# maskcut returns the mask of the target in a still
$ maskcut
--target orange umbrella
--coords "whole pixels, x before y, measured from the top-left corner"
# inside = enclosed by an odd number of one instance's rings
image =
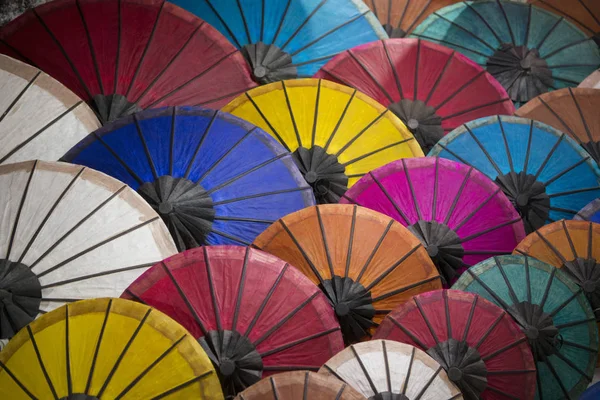
[[[600,90],[589,88],[567,88],[545,93],[531,100],[517,111],[514,115],[539,121],[551,126],[567,134],[578,142],[596,161],[600,163],[600,120],[597,115],[600,104]]]
[[[355,342],[367,336],[390,311],[417,294],[441,288],[441,280],[436,268],[418,239],[399,223],[387,216],[355,205],[321,205],[308,208],[286,216],[272,225],[257,238],[253,245],[278,257],[296,267],[322,289],[335,309],[346,342]]]

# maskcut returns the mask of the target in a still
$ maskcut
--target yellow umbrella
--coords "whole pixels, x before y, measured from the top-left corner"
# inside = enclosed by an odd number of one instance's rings
[[[244,119],[258,126],[280,141],[293,155],[295,161],[306,180],[312,186],[318,203],[335,203],[343,193],[361,177],[370,171],[397,159],[424,156],[420,146],[400,119],[379,103],[354,89],[325,80],[313,79],[300,79],[273,83],[250,90],[229,103],[223,110]]]
[[[0,354],[0,399],[75,399],[79,400],[130,399],[223,399],[218,378],[209,359],[198,343],[184,328],[162,313],[145,305],[121,299],[94,299],[76,302],[57,309],[37,319],[17,334]]]

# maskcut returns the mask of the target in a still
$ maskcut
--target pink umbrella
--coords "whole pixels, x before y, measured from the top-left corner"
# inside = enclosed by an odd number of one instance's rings
[[[453,282],[463,270],[494,255],[509,254],[525,236],[522,220],[504,193],[487,176],[472,168],[460,163],[435,157],[426,157],[398,160],[373,171],[359,180],[344,196],[340,202],[357,204],[390,216],[409,228],[422,242],[439,271],[446,285]]]

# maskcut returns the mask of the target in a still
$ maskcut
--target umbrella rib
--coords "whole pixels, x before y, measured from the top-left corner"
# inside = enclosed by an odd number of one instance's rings
[[[346,262],[344,277],[348,279],[351,262],[351,257],[353,248],[353,244],[355,229],[357,218],[357,214],[358,206],[353,204],[353,211],[349,236],[349,240],[348,247]]]
[[[332,54],[324,56],[323,56],[312,59],[306,61],[298,62],[294,62],[288,66],[293,67],[297,67],[306,65],[330,59],[337,55],[338,54]],[[308,75],[298,74],[297,79],[304,78],[311,78],[314,76]],[[346,86],[352,86],[347,84],[346,84]]]
[[[371,253],[363,266],[361,270],[356,278],[356,282],[359,283],[367,268],[370,264],[381,245],[395,221],[393,219],[390,220],[383,233],[374,247]]]
[[[273,376],[269,377],[269,379],[271,384],[271,388],[274,399],[275,400],[280,400],[276,385]]]
[[[530,120],[530,126],[527,145],[526,156],[524,162],[523,172],[526,174],[528,173],[528,168],[529,160],[531,152],[531,147],[533,136],[533,130],[534,120]]]
[[[381,113],[363,129],[359,132],[342,147],[334,156],[338,157],[352,145],[358,139],[368,130],[374,125],[382,118],[388,113],[389,109],[386,109]]]
[[[251,243],[243,239],[233,235],[211,228],[211,232],[213,233],[232,240],[242,244],[243,245],[247,246],[251,245]]]
[[[380,190],[390,202],[399,214],[404,220],[406,224],[410,224],[410,221],[398,205],[393,199],[379,180],[375,176],[372,172],[372,171],[368,173],[372,178],[375,183],[376,183]]]
[[[491,232],[497,229],[520,222],[522,218],[518,218],[508,221],[504,222],[495,226],[491,227],[472,235],[462,238],[460,242],[461,244],[479,237]]]
[[[457,231],[463,226],[475,215],[489,202],[502,190],[498,187],[491,195],[478,206],[466,217],[454,228],[454,231]]]
[[[549,314],[550,317],[553,317],[559,312],[566,307],[569,303],[575,299],[582,293],[582,289],[578,285],[578,290],[574,292],[571,296],[560,305],[558,306],[552,311]]]
[[[382,93],[387,97],[391,104],[395,101],[393,99],[390,95],[375,77],[358,58],[353,54],[351,50],[349,50],[345,53],[347,54],[352,58],[369,77],[377,86]]]
[[[18,385],[21,390],[33,400],[37,400],[37,397],[34,396],[20,381],[4,363],[0,361],[0,369],[3,369],[14,382]]]
[[[555,13],[564,15],[571,19],[579,25],[593,34],[595,33],[593,29],[588,26],[565,11],[558,8],[547,2],[543,0],[538,0],[538,1],[554,11]],[[587,8],[583,3],[581,0],[576,0],[583,6]],[[590,12],[590,15],[595,19],[596,19],[594,15]]]
[[[502,136],[506,151],[507,156],[509,163],[510,170],[512,173],[516,173],[514,167],[512,156],[509,146],[505,130],[500,115],[497,116],[497,117]]]
[[[214,372],[212,371],[208,371],[204,373],[176,386],[161,394],[152,398],[151,400],[159,400],[169,396],[174,393],[183,389],[205,378]]]
[[[449,148],[445,146],[440,142],[439,142],[435,145],[440,147],[458,160],[462,163],[471,167],[472,168],[473,168],[469,162],[454,152]]]
[[[323,367],[324,368],[330,373],[335,376],[338,380],[343,381],[345,380],[334,370],[326,364],[324,364]]]
[[[519,303],[519,299],[512,286],[501,263],[499,261],[497,257],[494,257],[493,259],[496,265],[499,270],[504,281],[508,289],[509,295],[513,304],[517,304]]]
[[[6,259],[10,259],[10,256],[14,242],[19,222],[24,204],[26,199],[28,195],[30,185],[37,166],[38,161],[35,160],[32,168],[27,179],[27,182],[22,196],[20,200],[14,223],[11,232],[9,242],[7,248]],[[29,268],[32,269],[33,265]]]
[[[417,308],[429,331],[434,340],[435,340],[436,344],[437,344],[441,343],[437,335],[425,313],[422,307],[418,298],[413,296],[413,300]]]
[[[121,0],[118,0],[117,12],[118,16],[117,21],[117,47],[115,63],[115,69],[113,89],[113,93],[117,92],[118,81],[119,75],[120,55],[121,51],[122,24],[122,19]],[[137,104],[137,101],[133,102]]]
[[[289,114],[294,130],[298,144],[299,147],[303,147],[302,142],[300,135],[294,115],[291,105],[291,104],[285,81],[281,81],[281,84],[285,98],[286,102],[286,104]]]
[[[461,197],[472,172],[474,169],[471,165],[469,169],[464,176],[463,180],[456,195],[453,200],[453,202],[450,207],[443,222],[447,226],[452,216]],[[468,165],[467,162],[463,164]]]
[[[40,69],[34,76],[19,93],[13,100],[6,109],[0,117],[0,124],[24,95],[33,85],[37,79],[42,73]],[[1,160],[4,161],[4,159]]]
[[[488,57],[490,55],[479,52],[449,41],[437,38],[432,37],[425,35],[412,33],[411,36],[418,38],[424,39],[431,42],[435,42],[443,45],[447,47],[451,47],[464,50],[473,53],[482,57]],[[478,64],[483,67],[484,65]]]
[[[105,313],[105,314],[99,335],[95,348],[94,353],[92,360],[85,390],[85,394],[89,395],[90,390],[95,367],[98,358],[100,346],[102,342],[104,335],[105,329],[107,325],[108,319],[112,305],[112,299],[109,299]]]
[[[542,350],[539,354],[539,355],[542,359],[542,360],[546,365],[558,383],[566,399],[570,399],[573,397],[571,397],[569,392],[564,385],[564,384],[551,363],[546,356]],[[539,384],[538,382],[538,386],[540,386]]]
[[[280,47],[280,48],[283,52],[287,46],[297,35],[304,27],[309,21],[328,0],[320,0],[322,1],[318,4],[316,6],[309,14],[304,20],[295,30],[290,36]],[[295,54],[291,54],[292,58]],[[281,22],[283,23],[283,17]]]
[[[547,155],[535,174],[535,180],[537,180],[545,168],[550,159],[558,147],[561,143],[566,134],[562,133]]]
[[[510,344],[505,346],[486,356],[481,359],[485,362],[497,356],[502,353],[515,347],[526,341],[527,339],[524,335],[523,337]]]
[[[279,22],[279,24],[274,36],[272,43],[277,43],[277,40],[283,26],[283,24],[287,16],[291,2],[291,0],[288,0],[281,19]]]
[[[252,41],[249,30],[245,15],[241,5],[240,0],[236,0],[237,6],[242,20],[248,43],[252,43]]]
[[[174,171],[174,144],[175,140],[176,120],[176,116],[177,108],[173,106],[172,111],[170,128],[170,132],[169,136],[170,138],[169,147],[170,151],[169,152],[169,175],[173,177]]]
[[[545,304],[547,300],[550,290],[552,284],[557,270],[557,268],[553,268],[551,272],[545,287],[543,295],[539,305],[541,307],[540,308],[544,309]]]
[[[407,139],[404,139],[398,142],[392,143],[376,150],[364,154],[356,158],[342,164],[345,167],[356,162],[369,157],[375,154],[379,153],[388,149],[408,142],[415,139],[413,138],[415,137],[411,137]]]
[[[70,283],[77,282],[102,276],[110,275],[133,270],[150,267],[156,263],[154,262],[150,263],[137,265],[106,271],[96,273],[56,282],[41,286],[42,290],[64,285]]]
[[[493,291],[491,289],[483,280],[473,272],[472,273],[471,269],[467,269],[466,272],[490,294],[494,299],[496,301],[506,310],[507,310],[511,307]],[[484,337],[483,336],[481,342],[486,338]],[[496,323],[490,328],[490,329],[494,327]],[[499,318],[501,318],[503,316],[501,315]]]
[[[409,1],[406,1],[399,20],[398,27],[400,27],[403,22],[406,15],[406,12],[408,8],[410,1],[411,0],[407,0]],[[392,0],[388,0],[388,24],[389,24],[392,6]]]
[[[593,39],[589,38],[585,38],[572,43],[566,45],[556,50],[551,53],[544,56],[543,56],[547,61],[547,59],[552,57],[562,51],[570,47],[573,47],[591,40]]]
[[[425,101],[424,101],[427,105],[430,101],[432,96],[437,89],[438,86],[442,79],[445,75],[450,65],[454,59],[456,53],[457,52],[453,50],[450,54],[442,70],[438,75],[434,84],[429,92]]]
[[[38,363],[42,371],[46,381],[52,393],[55,400],[59,400],[57,393],[49,375],[43,361],[36,341],[32,331],[30,325],[25,326],[34,349]]]
[[[483,104],[478,105],[474,107],[469,108],[450,115],[447,115],[441,118],[443,122],[444,121],[448,119],[453,118],[457,116],[463,115],[470,112],[487,107],[505,102],[509,100],[509,99],[510,98],[506,97],[501,99],[490,102]]]
[[[82,167],[81,169],[69,183],[66,187],[61,193],[48,212],[42,221],[39,225],[27,244],[17,262],[21,263],[24,258],[34,242],[37,238],[40,232],[47,222],[50,217],[53,213],[58,205],[76,181],[82,174],[87,167]]]
[[[586,323],[594,322],[594,324],[596,320],[595,317],[594,317],[583,320],[581,320],[563,324],[555,325],[557,329],[561,329],[575,326],[580,325]]]
[[[386,44],[386,40],[382,40],[381,42],[388,62],[394,77],[399,95],[401,100],[404,99],[403,91],[401,83],[398,72],[393,62]]]
[[[494,376],[503,375],[524,374],[529,373],[533,373],[537,370],[533,369],[523,369],[521,370],[507,370],[491,371],[487,371],[487,375],[496,375]]]
[[[491,334],[492,332],[501,321],[502,319],[506,314],[506,312],[502,311],[496,318],[484,333],[474,347],[477,350],[483,343]],[[483,287],[489,291],[489,289],[487,285]],[[505,304],[504,302],[500,302],[503,306],[504,308]],[[495,294],[490,293],[494,298]],[[482,283],[478,281],[480,284]]]
[[[479,78],[485,74],[485,71],[482,70],[456,90],[449,95],[440,103],[433,108],[436,112],[442,107],[466,88],[476,81]]]
[[[419,37],[417,40],[417,48],[415,66],[415,71],[413,79],[413,100],[417,101],[418,97],[418,74],[420,61],[421,53],[421,40]]]
[[[427,346],[423,343],[412,333],[399,322],[394,318],[390,316],[388,316],[391,321],[405,334],[415,343],[424,350],[430,346]]]
[[[318,119],[319,108],[319,104],[321,89],[321,85],[322,81],[320,78],[318,81],[316,98],[315,101],[315,107],[313,125],[311,139],[311,147],[314,147],[315,145],[317,129]]]
[[[578,256],[575,246],[568,230],[566,224],[564,220],[562,220],[562,226],[565,233],[572,252],[574,258],[577,258]]]
[[[447,295],[447,291],[443,291],[442,293],[442,297],[444,304],[444,309],[446,324],[447,331],[447,335],[448,339],[452,339],[453,337],[452,332],[452,328],[450,316],[448,299]]]
[[[244,257],[241,274],[238,287],[236,303],[233,316],[232,326],[231,330],[236,332],[237,328],[237,324],[239,316],[240,309],[242,304],[242,297],[244,290],[245,286],[245,282],[250,252],[250,247],[246,247]]]
[[[479,299],[479,295],[475,295],[471,307],[467,320],[463,333],[463,336],[461,340],[462,342],[466,342],[467,338],[473,318],[477,303]]]
[[[491,26],[486,19],[482,17],[480,13],[470,4],[465,2],[466,3],[462,3],[475,14],[484,24],[494,36],[498,42],[499,43],[503,43],[504,41],[499,37],[497,33]],[[513,38],[513,42],[514,44],[514,40]]]
[[[589,127],[585,117],[581,108],[578,101],[577,101],[576,97],[573,93],[572,89],[569,86],[568,90],[570,95],[577,109],[584,126],[586,133],[587,136],[590,142],[592,142],[593,138]]]
[[[292,240],[306,261],[315,276],[319,281],[321,285],[325,282],[323,278],[318,271],[316,267],[298,241],[289,228],[282,219],[279,219],[279,222],[288,235]]]
[[[212,206],[216,206],[235,202],[242,201],[255,198],[263,197],[280,194],[290,193],[312,189],[308,186],[306,187],[301,187],[289,189],[285,189],[277,191],[267,192],[254,195],[250,195],[232,199],[224,200],[218,202],[214,202]]]
[[[276,353],[283,351],[296,346],[300,344],[305,343],[314,339],[319,338],[340,330],[339,326],[328,330],[324,331],[302,338],[282,345],[270,350],[260,353],[261,358],[264,358]]]
[[[411,354],[407,371],[405,380],[404,381],[401,386],[401,394],[406,396],[406,392],[414,363],[416,348],[415,346],[411,346]],[[388,380],[388,388],[391,393],[391,391],[390,382]],[[383,345],[386,342],[382,340]]]
[[[591,17],[593,18],[596,23],[600,25],[600,20],[590,9],[582,0],[577,0],[586,10]],[[572,17],[571,17],[573,20],[580,24],[581,24],[579,21]],[[587,26],[583,25],[581,26],[583,26],[587,28]],[[592,33],[595,33],[593,30]]]
[[[444,16],[439,14],[436,11],[432,14],[443,20],[447,22],[451,25],[468,34],[475,39],[493,51],[496,51],[496,49],[484,40],[480,38],[472,32],[466,29],[460,25],[455,23],[455,22],[448,19]]]
[[[414,188],[409,174],[407,165],[406,164],[405,159],[401,159],[401,162],[403,166],[403,170],[406,180],[408,184],[410,193],[413,201],[413,204],[419,220],[422,220],[423,218],[418,202]]]
[[[355,88],[350,97],[335,126],[324,147],[324,150],[326,153],[334,137],[338,131],[342,123],[351,104],[354,99],[357,92],[357,91]]]
[[[365,366],[363,362],[355,348],[354,345],[351,345],[350,348],[360,367],[363,374],[367,380],[371,389],[374,394],[377,394],[378,392],[377,388],[374,383]]]
[[[131,177],[141,186],[144,182],[124,161],[102,138],[95,130],[92,134],[100,144],[102,144],[107,150],[115,159],[115,160],[119,162]]]
[[[137,115],[133,113],[133,119],[136,129],[139,138],[142,143],[145,155],[151,168],[151,171],[155,180],[158,179],[158,174],[153,160],[150,154],[149,148],[145,138],[142,132]]]
[[[292,366],[286,365],[268,366],[264,365],[266,366],[263,366],[263,371],[275,371],[279,372],[286,371],[293,371],[302,370],[317,371],[322,367],[320,366],[295,366],[297,365]]]
[[[215,292],[214,283],[210,266],[209,255],[208,257],[207,246],[202,247],[204,258],[204,262],[206,270],[207,276],[207,281],[209,288],[210,295],[214,311],[217,328],[218,332],[223,330],[221,317]]]
[[[303,400],[308,400],[308,396],[309,380],[309,373],[307,372],[306,371],[305,376],[303,391]],[[343,391],[343,386],[342,389]]]
[[[239,89],[241,90],[236,90],[227,94],[198,103],[193,106],[198,107],[218,108],[220,107],[208,107],[207,105],[215,103],[220,101],[224,99],[234,98],[241,94],[246,92],[248,90],[244,89]]]
[[[564,21],[564,17],[560,17],[552,27],[548,30],[546,34],[538,44],[538,45],[534,47],[539,50],[545,42],[549,36],[553,33],[560,23]]]
[[[298,312],[302,309],[314,299],[317,295],[321,293],[320,291],[317,291],[307,299],[284,317],[281,321],[274,326],[262,336],[256,340],[253,344],[255,348],[257,347],[265,340],[269,337],[282,326]]]
[[[502,175],[502,171],[498,166],[491,156],[490,154],[485,147],[473,132],[467,124],[464,125],[464,126],[471,137],[482,151],[491,164],[498,174],[498,175]]]
[[[420,400],[422,397],[432,384],[435,379],[436,379],[443,368],[439,366],[436,371],[429,379],[415,398],[415,400]]]
[[[513,31],[507,16],[506,11],[503,6],[501,1],[496,0],[496,4],[499,6],[502,13],[508,29],[511,39],[512,44],[516,47],[516,43]]]
[[[538,98],[540,102],[562,125],[569,134],[570,132],[571,136],[572,137],[573,137],[581,143],[580,139],[578,137],[575,133],[564,120],[543,98],[544,97],[538,97]]]
[[[282,138],[279,133],[275,129],[262,111],[254,100],[249,94],[250,93],[246,92],[245,95],[248,100],[249,100],[263,120],[267,125],[271,131],[276,137],[280,143],[284,146],[287,151],[291,151],[291,150],[287,144]]]
[[[388,391],[392,393],[391,380],[390,366],[389,363],[388,352],[386,347],[386,343],[383,339],[381,342],[382,346],[382,351],[384,359],[386,378],[386,382]],[[414,352],[414,347],[413,350]]]
[[[415,17],[410,25],[406,30],[406,32],[411,32],[417,22],[425,13],[427,9],[431,4],[432,0],[428,0],[426,4],[421,10],[417,16]],[[405,8],[406,7],[407,8],[410,1],[407,1]]]
[[[430,218],[434,221],[437,221],[437,199],[438,195],[439,173],[439,157],[435,157],[435,162],[434,177],[433,188],[432,211],[432,218]]]
[[[265,19],[265,0],[262,0],[261,3],[261,21],[260,36],[259,41],[261,41],[261,43],[264,39],[264,35]]]
[[[599,190],[600,186],[595,186],[597,187],[586,188],[568,191],[550,194],[547,196],[551,198],[574,194],[586,192]]]
[[[580,349],[585,350],[591,353],[595,353],[599,351],[598,350],[597,348],[593,348],[569,341],[565,340],[563,340],[560,342],[564,345],[565,344],[571,347],[579,348]]]
[[[367,286],[365,288],[367,292],[369,291],[378,284],[379,284],[381,280],[385,279],[390,273],[405,261],[419,249],[423,246],[420,244],[414,247],[407,253],[398,261],[380,275]]]
[[[128,288],[123,292],[125,293],[132,297],[136,301],[145,305],[148,305],[142,298],[138,296],[134,293]]]
[[[592,222],[589,222],[588,229],[588,240],[587,253],[587,257],[588,259],[592,259],[593,247],[593,226]]]
[[[524,260],[525,272],[526,292],[527,298],[527,300],[530,304],[532,301],[531,286],[530,269],[529,260],[529,256],[525,255],[526,256]]]
[[[210,0],[204,0],[205,2],[211,10],[215,15],[219,21],[223,26],[229,35],[233,40],[235,44],[238,49],[243,47],[237,39],[235,35],[233,33],[228,25],[222,17],[217,11],[212,4]]]
[[[319,223],[319,227],[322,239],[325,252],[327,259],[328,266],[330,271],[330,276],[332,280],[335,276],[334,267],[331,258],[330,250],[327,241],[326,234],[319,207],[315,207],[317,218]]]
[[[289,264],[286,263],[278,275],[276,279],[269,290],[269,291],[263,300],[260,306],[256,312],[252,320],[248,326],[244,335],[247,338],[257,322],[265,308],[268,302],[272,296],[288,268]]]
[[[65,354],[67,382],[68,394],[70,397],[73,393],[72,385],[71,364],[70,356],[69,341],[69,314],[68,303],[65,307],[65,346],[66,354]]]
[[[231,217],[219,216],[215,216],[214,219],[217,220],[225,221],[244,222],[256,223],[271,224],[275,222],[277,221],[275,220],[271,220],[257,219],[251,218]]]

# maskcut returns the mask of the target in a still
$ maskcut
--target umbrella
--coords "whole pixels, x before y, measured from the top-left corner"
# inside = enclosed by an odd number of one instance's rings
[[[183,325],[200,343],[217,369],[225,395],[232,396],[268,375],[283,371],[308,369],[317,370],[324,362],[343,348],[342,336],[332,309],[318,289],[297,270],[278,258],[258,250],[239,246],[212,246],[188,250],[157,264],[135,281],[123,294],[123,298],[134,299],[154,307],[170,316]]]
[[[422,156],[422,151],[412,135],[401,121],[392,113],[372,99],[353,89],[324,80],[304,79],[274,83],[252,90],[234,100],[223,109],[258,126],[279,140],[287,150],[294,152],[295,161],[306,180],[312,186],[319,203],[337,203],[341,195],[368,171],[400,158]]]
[[[235,400],[278,400],[282,399],[291,400],[365,400],[365,398],[350,386],[334,378],[311,372],[298,371],[279,374],[275,376],[264,379],[244,391],[237,396]]]
[[[19,332],[0,354],[0,397],[7,399],[155,399],[167,397],[174,399],[223,399],[215,371],[201,347],[185,329],[159,311],[134,302],[118,299],[93,299],[81,301],[61,307],[35,321]]]
[[[333,307],[339,320],[345,340],[350,343],[363,339],[369,335],[386,314],[415,294],[441,288],[440,277],[419,240],[400,224],[386,216],[361,207],[348,205],[321,205],[305,209],[280,219],[256,239],[253,245],[282,259],[296,267],[319,287],[326,295]]]
[[[487,69],[506,89],[510,97],[518,106],[545,92],[566,87],[577,86],[587,75],[600,66],[600,51],[597,45],[573,24],[560,16],[532,5],[502,0],[485,0],[475,2],[467,1],[443,8],[430,16],[413,31],[414,36],[445,45],[462,53]]]
[[[561,219],[570,219],[585,205],[600,195],[600,169],[587,153],[571,138],[549,126],[529,119],[514,117],[494,116],[467,123],[443,138],[432,150],[429,154],[456,160],[474,167],[495,181],[505,193],[522,216],[528,234],[546,224]]]
[[[534,400],[535,382],[535,365],[525,337],[507,313],[478,295],[452,290],[440,290],[419,295],[389,314],[375,334],[374,338],[399,341],[413,345],[425,351],[446,370],[449,379],[461,389],[464,398],[468,400],[506,398],[526,400]]]
[[[597,1],[591,0],[579,0],[571,2],[565,2],[561,0],[529,0],[528,2],[564,17],[576,25],[588,36],[592,37],[595,42],[600,45],[600,5]]]
[[[239,119],[220,112],[190,107],[147,110],[124,118],[93,133],[64,156],[63,160],[91,167],[121,180],[137,191],[164,219],[180,251],[205,244],[247,244],[279,217],[315,203],[309,186],[303,180],[290,155],[272,138],[256,127]]]
[[[365,4],[370,8],[381,23],[390,38],[401,38],[412,32],[413,29],[428,16],[432,13],[444,7],[458,2],[460,0],[365,0]]]
[[[2,94],[0,101],[0,164],[39,159],[54,161],[61,157],[68,149],[90,133],[101,126],[90,108],[64,86],[39,70],[4,55],[0,55],[0,90]]]
[[[370,10],[359,0],[323,0],[317,1],[293,0],[174,0],[174,3],[199,16],[217,29],[246,56],[253,72],[254,79],[262,84],[300,77],[310,77],[335,54],[358,45],[387,37],[386,33]]]
[[[322,366],[319,373],[334,376],[350,385],[370,399],[404,399],[439,400],[463,399],[461,392],[449,379],[446,373],[440,364],[420,349],[407,344],[386,340],[373,340],[368,342],[352,345],[336,355]]]
[[[594,89],[600,88],[600,70],[595,70],[597,71],[592,72],[589,76],[582,81],[579,86],[581,88],[596,88]]]
[[[92,297],[116,297],[136,278],[152,264],[175,253],[176,249],[165,226],[154,211],[135,193],[122,183],[103,174],[84,167],[54,162],[31,161],[0,166],[0,290],[0,339],[10,338],[40,313],[45,313],[65,303]]]
[[[590,221],[596,223],[600,223],[600,199],[595,199],[579,211],[574,218],[576,220],[581,220]]]
[[[141,3],[135,0],[56,0],[32,9],[0,29],[0,52],[24,61],[41,69],[57,79],[94,108],[103,123],[142,109],[173,105],[203,105],[217,108],[225,104],[236,95],[254,86],[249,69],[243,57],[227,40],[208,24],[172,4],[159,0]]]
[[[600,162],[600,121],[597,115],[597,111],[600,106],[600,92],[596,89],[574,88],[566,88],[538,96],[517,111],[515,115],[539,121],[551,126],[565,133],[578,142],[593,158],[596,162]]]
[[[456,162],[432,157],[396,161],[369,173],[343,197],[342,203],[354,203],[388,215],[408,228],[420,240],[440,272],[445,283],[450,284],[466,268],[492,255],[509,254],[525,236],[521,220],[504,194],[486,177],[478,171]]]
[[[600,398],[600,383],[596,383],[588,388],[581,396],[578,400],[595,400],[599,398]]]
[[[433,145],[447,133],[462,124],[481,117],[498,114],[512,115],[515,109],[504,88],[489,74],[476,64],[452,50],[436,44],[416,39],[397,39],[374,42],[342,53],[326,64],[316,76],[342,83],[355,88],[372,97],[387,107],[403,121],[414,135],[425,152],[429,151]]]
[[[489,259],[468,270],[452,288],[475,293],[501,306],[517,323],[525,334],[532,349],[537,368],[537,399],[577,399],[591,381],[597,357],[598,347],[598,331],[593,312],[582,290],[562,271],[535,259],[523,256],[502,256]]]

